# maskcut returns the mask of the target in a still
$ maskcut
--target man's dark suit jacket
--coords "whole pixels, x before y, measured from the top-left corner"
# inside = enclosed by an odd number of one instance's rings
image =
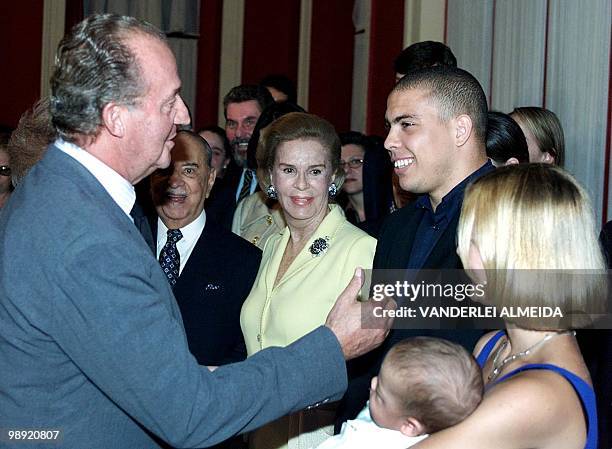
[[[207,216],[211,216],[223,229],[231,230],[232,226],[233,217],[237,206],[236,197],[238,186],[243,173],[243,169],[232,162],[228,167],[224,177],[216,180],[205,205]],[[259,186],[258,184],[253,191],[259,191]]]
[[[425,213],[424,209],[415,207],[415,203],[411,203],[388,217],[384,225],[379,238],[373,265],[374,269],[404,269],[408,266],[408,262],[415,240],[415,236],[420,223]],[[424,270],[450,270],[463,269],[463,265],[456,251],[456,240],[457,228],[460,214],[458,212],[451,220],[427,258],[422,268]],[[405,338],[420,335],[428,335],[447,339],[462,345],[470,352],[482,334],[480,330],[472,331],[448,329],[440,329],[432,331],[424,330],[409,330],[397,329],[392,331],[385,344],[381,347],[380,351],[386,352],[391,346]]]
[[[228,167],[223,178],[217,178],[208,198],[205,204],[206,215],[212,217],[223,229],[231,230],[233,217],[236,207],[236,194],[242,173],[242,169],[232,162]]]
[[[385,269],[406,269],[419,225],[425,214],[425,209],[416,207],[414,201],[392,214],[387,218],[381,230],[374,261],[374,268]],[[462,264],[456,252],[456,233],[459,217],[458,213],[450,222],[429,255],[422,269],[462,269]]]
[[[249,293],[256,277],[261,259],[261,251],[253,245],[233,233],[222,228],[207,216],[205,226],[173,290],[182,315],[190,351],[201,365],[218,366],[246,359],[246,350],[240,324],[240,313],[242,305]],[[152,223],[153,235],[157,236],[157,218]]]

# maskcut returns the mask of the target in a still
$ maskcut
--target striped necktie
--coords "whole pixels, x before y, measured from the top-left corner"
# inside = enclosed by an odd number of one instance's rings
[[[251,185],[253,178],[253,171],[249,169],[246,169],[244,175],[243,183],[238,197],[237,203],[238,203],[245,198],[250,195],[250,191]]]

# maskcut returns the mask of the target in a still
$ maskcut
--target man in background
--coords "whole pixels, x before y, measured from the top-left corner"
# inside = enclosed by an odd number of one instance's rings
[[[240,85],[231,89],[223,100],[226,123],[225,127],[226,135],[232,149],[234,163],[229,165],[224,177],[212,191],[206,209],[209,214],[220,224],[227,229],[231,229],[233,215],[237,204],[256,190],[257,186],[257,179],[254,167],[249,167],[247,163],[247,148],[257,121],[263,110],[269,105],[274,103],[274,99],[265,87],[258,85]]]
[[[400,80],[405,74],[412,70],[436,66],[457,67],[457,61],[450,48],[440,42],[434,41],[421,41],[413,44],[405,48],[397,57],[394,62],[394,68],[396,75],[396,82]]]
[[[204,139],[190,131],[179,131],[174,139],[171,165],[166,169],[156,171],[151,177],[153,200],[158,217],[151,223],[156,243],[156,256],[172,288],[181,312],[190,350],[200,365],[217,366],[240,361],[246,359],[246,350],[240,326],[240,313],[242,305],[249,293],[256,276],[261,258],[261,251],[233,233],[222,228],[205,215],[204,204],[216,176],[214,168],[210,167],[211,149]]]

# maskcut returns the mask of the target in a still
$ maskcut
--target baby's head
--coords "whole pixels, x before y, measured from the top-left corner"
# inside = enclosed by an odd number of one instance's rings
[[[438,431],[456,424],[470,415],[480,402],[483,394],[483,382],[480,370],[475,360],[463,347],[445,340],[427,337],[417,337],[404,340],[393,346],[384,359],[379,376],[372,379],[369,406],[372,419],[381,427],[397,430],[408,436],[414,436]]]

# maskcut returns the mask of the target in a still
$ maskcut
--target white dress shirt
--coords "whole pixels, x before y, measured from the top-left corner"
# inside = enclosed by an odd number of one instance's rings
[[[205,227],[206,219],[206,215],[204,209],[201,214],[192,222],[180,229],[183,236],[176,244],[180,259],[179,272],[179,277]],[[167,233],[168,229],[161,219],[162,218],[158,218],[156,255],[158,260],[160,253],[167,241]]]
[[[121,176],[121,175],[85,150],[75,145],[60,138],[55,141],[54,145],[73,158],[87,169],[100,183],[116,203],[126,214],[133,222],[133,220],[130,214],[135,202],[136,196],[134,188],[131,183]]]

